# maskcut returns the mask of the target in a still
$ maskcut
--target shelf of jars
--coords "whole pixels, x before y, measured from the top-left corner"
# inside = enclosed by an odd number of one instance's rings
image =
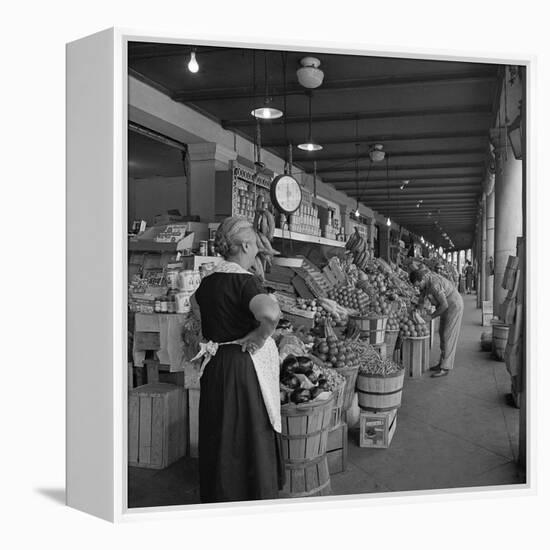
[[[313,193],[302,186],[302,203],[299,209],[288,218],[278,213],[271,203],[270,188],[274,175],[257,174],[254,168],[234,160],[229,171],[217,174],[216,201],[216,218],[219,223],[226,215],[243,216],[253,221],[256,209],[266,209],[274,215],[276,223],[275,237],[339,247],[345,246],[345,236],[344,229],[340,227],[339,220],[327,215],[323,208],[314,203]],[[218,224],[209,224],[210,229],[215,229]]]

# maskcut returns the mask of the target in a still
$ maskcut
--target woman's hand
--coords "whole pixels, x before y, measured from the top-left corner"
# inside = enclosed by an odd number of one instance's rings
[[[263,338],[257,328],[248,334],[244,337],[240,339],[235,341],[235,343],[241,345],[242,352],[248,352],[252,354],[256,353],[265,344],[266,338]]]

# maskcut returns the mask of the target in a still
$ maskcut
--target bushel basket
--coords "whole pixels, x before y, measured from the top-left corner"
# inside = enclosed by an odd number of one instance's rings
[[[333,417],[334,399],[334,394],[326,400],[304,403],[296,405],[291,403],[281,406],[282,431],[281,435],[282,451],[285,463],[298,463],[315,459],[325,454],[328,434]]]
[[[358,404],[361,409],[376,412],[384,412],[399,408],[401,404],[402,391],[405,371],[403,369],[390,375],[371,374],[359,372],[357,379]]]

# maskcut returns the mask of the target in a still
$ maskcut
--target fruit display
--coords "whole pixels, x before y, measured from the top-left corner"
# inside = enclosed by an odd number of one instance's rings
[[[368,247],[368,243],[360,234],[356,226],[353,232],[346,243],[346,249],[349,250],[353,257],[353,261],[359,269],[364,269],[370,257],[370,253]]]
[[[358,312],[361,314],[365,314],[368,310],[370,301],[369,297],[362,289],[348,285],[341,285],[329,290],[328,297],[342,306],[349,308]]]
[[[409,313],[404,312],[401,316],[399,321],[400,335],[402,337],[421,337],[430,335],[430,330],[429,326],[416,310],[414,310]]]
[[[325,337],[320,337],[316,339],[313,346],[312,353],[323,362],[326,367],[331,368],[338,368],[354,366],[358,365],[358,359],[357,354],[354,348],[354,341],[347,339],[343,340],[333,335]]]
[[[281,404],[292,403],[296,404],[305,403],[316,399],[326,397],[345,381],[344,377],[332,370],[324,368],[315,364],[309,356],[297,356],[289,355],[282,361],[280,372],[280,394]]]
[[[391,311],[388,316],[388,322],[387,320],[386,330],[389,331],[395,331],[400,329],[399,313],[395,312],[396,311]]]
[[[316,300],[303,300],[305,307],[315,312],[315,321],[317,326],[321,328],[327,325],[332,327],[336,326],[345,327],[347,324],[350,313],[351,314],[355,312],[347,308],[328,298],[323,298],[321,297]],[[298,299],[298,303],[300,303],[300,299]]]

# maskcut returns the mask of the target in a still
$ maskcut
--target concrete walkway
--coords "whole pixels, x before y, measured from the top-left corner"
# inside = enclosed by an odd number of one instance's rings
[[[401,407],[398,412],[398,422],[391,446],[387,449],[365,449],[358,446],[358,431],[349,431],[348,471],[332,477],[333,493],[338,495],[394,491],[420,490],[514,484],[524,482],[516,466],[519,432],[519,410],[507,405],[506,394],[510,392],[510,379],[504,364],[491,358],[490,353],[480,351],[480,335],[491,327],[481,327],[481,310],[477,309],[475,295],[464,295],[465,309],[454,371],[445,378],[431,378],[428,372],[422,378],[405,380]],[[432,351],[432,365],[438,361],[438,337]]]
[[[345,472],[331,476],[332,492],[337,495],[517,484],[525,482],[516,465],[518,451],[519,411],[507,405],[506,395],[510,390],[510,380],[504,363],[491,359],[490,353],[480,351],[480,338],[482,331],[491,329],[481,327],[481,310],[476,309],[475,295],[464,295],[465,309],[454,371],[448,377],[432,379],[428,373],[418,379],[406,379],[395,434],[389,449],[367,449],[358,447],[358,430],[350,430],[347,468]],[[198,503],[198,460],[184,458],[168,468],[160,471],[129,467],[129,507],[160,506]],[[432,353],[432,365],[438,361],[437,340]]]

